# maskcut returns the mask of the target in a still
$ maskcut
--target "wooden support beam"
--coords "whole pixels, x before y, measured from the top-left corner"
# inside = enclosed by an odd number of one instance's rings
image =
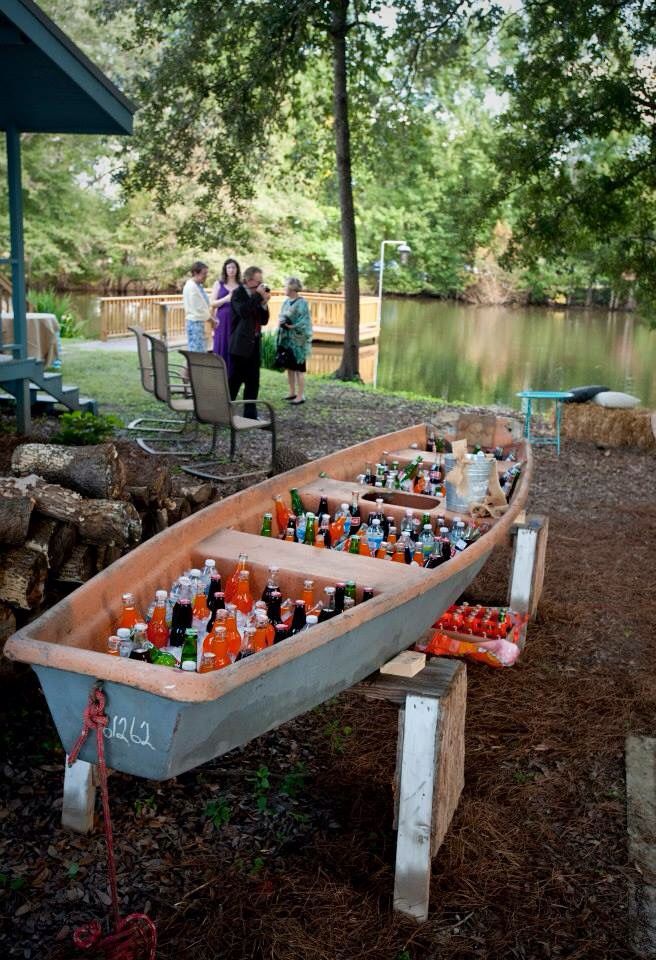
[[[394,893],[394,908],[424,923],[428,914],[431,858],[431,827],[435,773],[438,754],[438,725],[440,714],[440,702],[436,698],[408,695],[405,707],[399,795],[399,811]]]
[[[525,523],[515,525],[512,532],[515,538],[509,589],[508,604],[511,608],[522,613],[528,613],[530,620],[535,617],[543,588],[548,530],[548,518],[543,516],[528,516]]]
[[[78,759],[73,765],[69,767],[67,755],[65,765],[63,802],[62,811],[62,825],[66,828],[81,833],[89,833],[93,830],[96,789],[96,765]]]

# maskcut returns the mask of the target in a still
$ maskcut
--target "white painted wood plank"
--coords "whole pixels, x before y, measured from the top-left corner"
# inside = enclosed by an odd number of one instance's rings
[[[538,535],[538,531],[529,527],[521,527],[516,530],[509,599],[509,606],[518,612],[526,613],[530,610],[531,593]]]
[[[437,760],[437,735],[440,712],[439,699],[409,695],[406,699],[399,799],[399,821],[397,842],[394,899],[394,908],[420,922],[427,920],[431,864],[431,824],[434,782]]]
[[[62,825],[66,828],[82,833],[89,833],[93,830],[96,788],[95,771],[95,765],[78,759],[73,765],[69,767],[67,755],[65,764],[64,787],[62,814]]]

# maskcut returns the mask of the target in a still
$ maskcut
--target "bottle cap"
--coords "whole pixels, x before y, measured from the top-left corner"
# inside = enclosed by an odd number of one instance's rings
[[[118,628],[116,634],[121,640],[130,639],[131,633],[130,629],[126,628]]]
[[[199,577],[201,576],[201,572],[200,570],[196,568],[192,568],[189,573],[190,573],[190,577]]]
[[[430,523],[427,523],[423,525],[423,529],[426,530],[430,530],[432,529]]]
[[[157,590],[156,593],[156,600],[160,601],[164,601],[166,600],[168,595],[166,590]]]
[[[204,565],[207,567],[212,567],[212,568],[216,566],[216,561],[213,559],[206,559]]]
[[[187,660],[182,662],[181,667],[182,670],[190,672],[196,672],[196,662]]]
[[[134,597],[132,593],[127,592],[122,595],[122,599],[124,603],[129,604],[133,604],[134,602]]]
[[[317,625],[318,621],[318,616],[310,614],[306,616],[306,622],[307,626]]]

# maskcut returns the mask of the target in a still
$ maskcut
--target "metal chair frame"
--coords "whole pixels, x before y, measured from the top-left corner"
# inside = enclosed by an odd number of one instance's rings
[[[188,455],[184,447],[197,438],[198,422],[194,417],[194,401],[186,391],[181,395],[176,386],[171,384],[169,369],[169,354],[165,343],[159,338],[151,334],[146,333],[142,334],[150,344],[150,354],[152,361],[153,391],[156,398],[167,405],[173,412],[184,414],[184,419],[176,421],[180,429],[171,431],[161,431],[176,434],[172,438],[162,437],[162,442],[173,445],[156,448],[151,445],[150,438],[137,437],[137,443],[141,449],[150,454],[164,456],[180,456]],[[193,424],[193,432],[188,436],[180,436]]]
[[[212,353],[202,353],[180,350],[187,362],[196,418],[198,422],[212,425],[213,431],[211,447],[202,455],[210,457],[216,454],[219,429],[224,428],[230,429],[230,460],[234,461],[237,433],[258,429],[271,433],[271,460],[268,470],[256,470],[228,476],[221,476],[212,471],[212,466],[220,461],[216,459],[193,465],[182,465],[182,469],[187,473],[217,482],[233,480],[263,472],[270,476],[273,472],[276,447],[275,413],[271,404],[263,400],[247,401],[268,410],[268,420],[244,418],[235,412],[245,401],[231,401],[225,360]]]
[[[186,411],[183,419],[140,417],[132,420],[125,429],[156,434],[181,434],[189,427],[190,414]],[[134,333],[136,339],[141,381],[144,391],[156,397],[152,357],[147,335],[143,327],[139,325],[134,325],[127,328]],[[185,365],[169,362],[169,373],[172,381],[179,380],[170,384],[170,395],[178,397],[191,397],[190,389],[187,381],[181,376]]]

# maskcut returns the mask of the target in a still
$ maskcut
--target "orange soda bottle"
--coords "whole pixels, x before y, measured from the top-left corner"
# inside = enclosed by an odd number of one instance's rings
[[[389,543],[385,541],[382,541],[376,553],[376,558],[385,559],[389,545]]]
[[[367,539],[366,535],[361,533],[360,535],[359,550],[359,555],[364,556],[371,557],[371,551]]]
[[[421,543],[417,541],[414,547],[413,562],[420,566],[423,566],[424,559],[423,554]]]
[[[246,617],[251,612],[253,605],[253,598],[250,589],[250,574],[248,570],[244,569],[240,572],[237,590],[234,597],[234,603],[238,610]]]
[[[301,598],[304,602],[307,611],[311,610],[315,603],[314,596],[314,580],[308,579],[304,580],[303,589]]]
[[[137,609],[133,593],[125,593],[122,597],[123,609],[116,627],[116,629],[123,628],[132,629],[138,623],[143,621],[143,618]]]
[[[225,627],[216,622],[213,629],[205,638],[203,644],[203,653],[213,653],[215,658],[214,665],[214,669],[220,669],[230,664],[232,660],[228,646],[227,632]]]
[[[216,661],[215,654],[211,652],[202,652],[200,662],[198,669],[198,673],[205,673],[212,672],[216,669]]]
[[[239,584],[239,576],[242,571],[247,569],[247,555],[243,553],[240,553],[237,565],[233,573],[227,582],[224,590],[226,603],[233,603]]]
[[[395,545],[395,551],[392,560],[394,562],[401,563],[405,564],[405,547],[403,543],[399,541]]]
[[[225,626],[229,654],[233,660],[236,658],[241,648],[241,635],[238,629],[236,618],[237,609],[233,603],[226,606],[226,615],[224,623],[218,620],[218,615],[220,611],[217,614],[217,620],[220,624]]]
[[[204,625],[206,624],[210,616],[210,611],[207,602],[205,593],[201,588],[196,594],[193,601],[192,616],[194,621],[198,621]]]
[[[252,646],[255,652],[265,649],[266,646],[271,645],[266,641],[268,640],[267,631],[268,618],[265,615],[259,614],[256,617],[255,631],[253,635]]]
[[[161,648],[167,645],[169,636],[169,628],[166,622],[166,617],[167,611],[166,607],[167,593],[165,590],[157,590],[155,604],[151,618],[147,626],[147,638],[156,648]]]
[[[280,495],[275,495],[274,498],[276,519],[280,536],[284,535],[287,529],[289,519],[292,514],[290,509],[286,507]]]

